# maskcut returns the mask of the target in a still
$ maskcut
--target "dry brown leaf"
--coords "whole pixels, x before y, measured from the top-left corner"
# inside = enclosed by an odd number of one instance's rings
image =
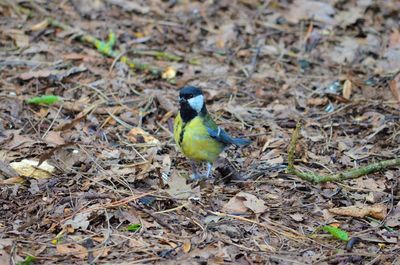
[[[132,128],[127,135],[128,140],[133,143],[144,143],[149,144],[158,145],[160,144],[159,140],[152,136],[148,133],[143,130],[143,129],[139,127],[134,127],[136,128]]]
[[[398,81],[395,79],[391,80],[390,79],[389,86],[393,95],[396,101],[397,100],[400,104],[400,88],[398,84]]]
[[[223,211],[229,213],[245,213],[249,211],[247,210],[250,210],[256,214],[265,212],[267,210],[267,206],[266,206],[264,201],[251,194],[243,192],[240,192],[237,194],[226,203],[223,207]]]
[[[78,244],[71,243],[69,244],[58,244],[56,247],[56,249],[59,254],[68,255],[72,255],[81,259],[86,259],[88,256],[88,250],[84,247],[83,246]]]
[[[8,178],[4,180],[0,180],[0,185],[6,185],[19,184],[23,184],[24,182],[24,178],[23,178],[19,176],[15,177]]]
[[[343,90],[342,95],[345,99],[349,100],[351,95],[352,87],[352,82],[350,80],[346,80],[343,85]]]
[[[307,101],[307,105],[312,106],[322,106],[326,105],[329,101],[327,97],[322,97],[324,98],[309,98]]]
[[[182,248],[183,252],[188,253],[191,249],[191,244],[190,240],[185,240],[184,245],[183,243]]]
[[[100,247],[102,248],[97,248],[93,250],[93,255],[95,258],[98,257],[104,257],[108,256],[108,255],[111,251],[110,247]]]
[[[76,74],[86,71],[87,69],[85,66],[81,65],[77,67],[71,67],[70,69],[66,70],[57,70],[45,69],[26,72],[19,75],[18,78],[22,80],[26,81],[31,79],[44,78],[48,79],[52,81],[61,81],[65,78],[70,76]]]
[[[59,131],[51,131],[49,132],[48,132],[44,139],[44,141],[50,144],[58,145],[62,145],[65,144],[65,140],[64,139],[61,135],[61,132]]]
[[[350,216],[359,218],[363,218],[366,216],[370,216],[377,219],[382,220],[384,219],[387,213],[387,209],[386,205],[380,204],[360,206],[355,206],[341,207],[329,209],[329,212],[338,215]]]

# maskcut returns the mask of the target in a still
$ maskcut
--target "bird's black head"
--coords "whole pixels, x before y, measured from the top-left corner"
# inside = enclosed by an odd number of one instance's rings
[[[179,94],[180,112],[183,122],[188,122],[189,121],[198,115],[206,114],[207,111],[205,106],[205,102],[204,95],[201,89],[193,86],[186,86],[181,89]]]

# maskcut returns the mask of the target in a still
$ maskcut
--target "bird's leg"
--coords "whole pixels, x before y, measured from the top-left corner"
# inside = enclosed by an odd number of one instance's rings
[[[212,170],[212,163],[208,162],[207,165],[207,169],[206,178],[209,178]]]
[[[202,178],[202,176],[198,173],[197,169],[196,164],[194,161],[190,161],[191,166],[192,168],[193,174],[191,175],[191,179],[194,180],[198,180]]]

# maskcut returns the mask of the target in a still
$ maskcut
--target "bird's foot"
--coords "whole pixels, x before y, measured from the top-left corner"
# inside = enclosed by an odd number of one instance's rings
[[[190,179],[193,181],[199,181],[207,178],[206,176],[201,174],[196,173],[191,175],[190,174]]]

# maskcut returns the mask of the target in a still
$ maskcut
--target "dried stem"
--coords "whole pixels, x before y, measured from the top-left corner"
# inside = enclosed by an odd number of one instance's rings
[[[299,136],[302,123],[298,122],[294,131],[292,137],[289,148],[288,155],[288,164],[287,173],[295,175],[304,180],[314,183],[321,183],[339,181],[358,178],[362,176],[374,173],[394,166],[400,166],[400,157],[394,159],[381,161],[376,163],[371,164],[363,167],[352,169],[347,171],[329,175],[322,176],[317,174],[313,172],[301,172],[297,170],[294,166],[294,158],[296,146]]]

